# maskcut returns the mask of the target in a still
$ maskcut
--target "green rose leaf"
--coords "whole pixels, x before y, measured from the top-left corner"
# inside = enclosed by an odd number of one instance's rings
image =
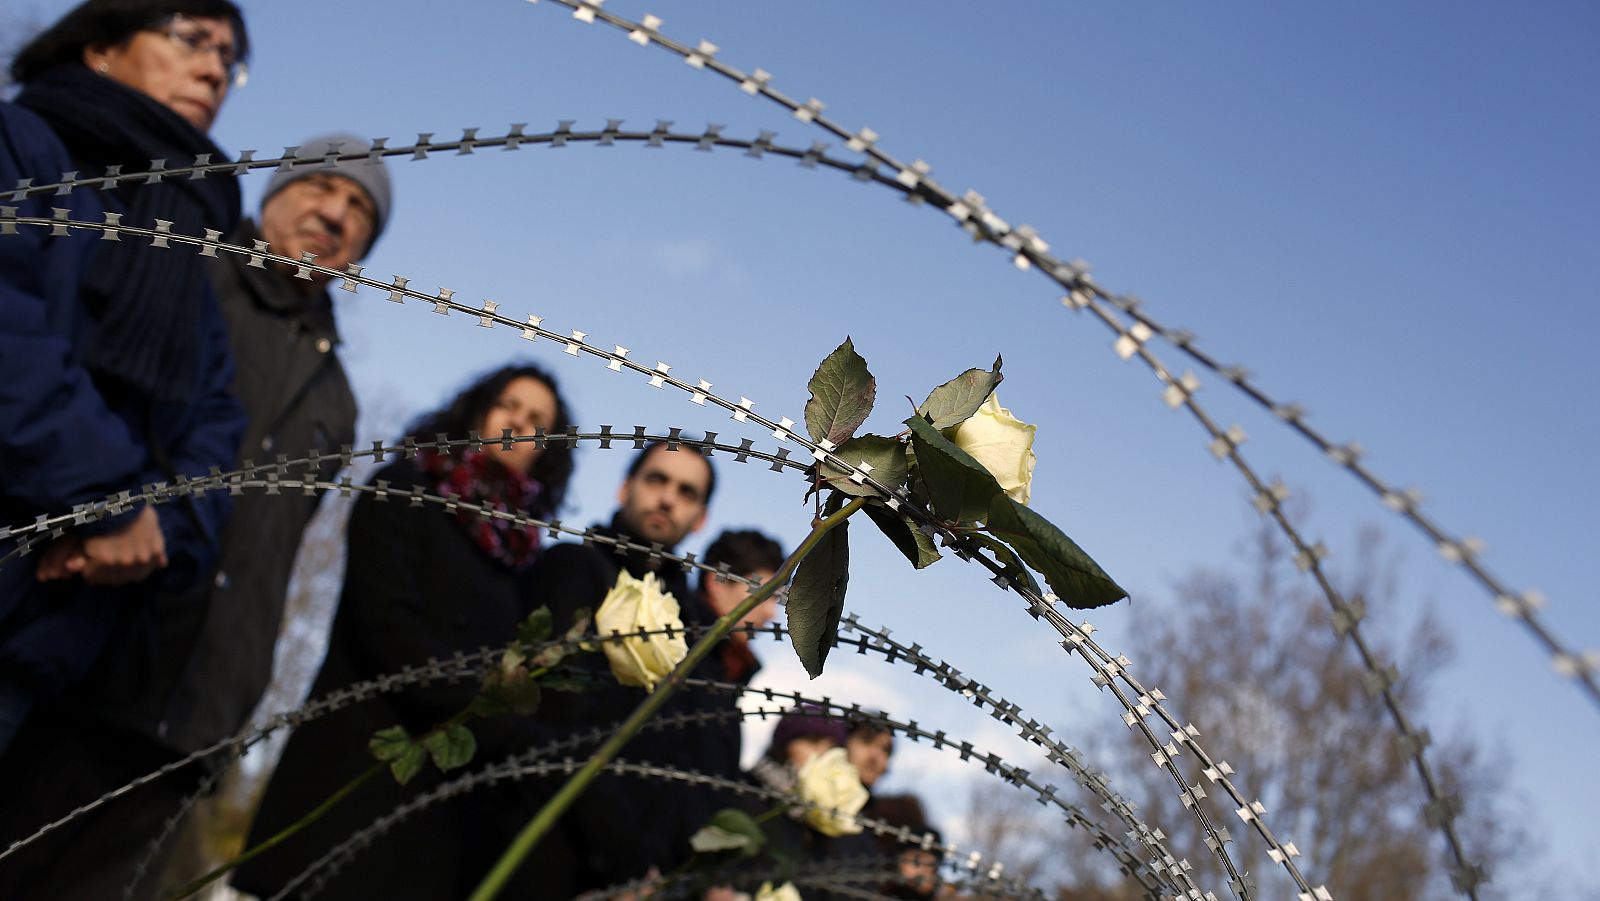
[[[413,743],[409,745],[401,755],[390,762],[390,769],[393,776],[399,784],[405,785],[422,770],[425,765],[428,755],[422,746]]]
[[[472,715],[483,718],[487,718],[505,715],[512,712],[508,706],[496,697],[489,693],[486,688],[485,693],[481,693],[473,698],[469,706],[469,711]]]
[[[400,758],[414,743],[404,727],[396,725],[377,731],[369,740],[369,751],[378,761],[391,761]]]
[[[539,684],[543,690],[556,691],[568,693],[579,693],[591,690],[594,686],[593,682],[570,676],[557,676],[551,675],[541,679]]]
[[[738,850],[744,857],[752,857],[757,855],[766,842],[766,837],[754,819],[741,810],[729,808],[714,813],[709,824],[697,831],[690,839],[692,850],[702,853]]]
[[[855,352],[849,337],[824,359],[814,373],[808,385],[811,396],[805,407],[806,428],[812,439],[819,442],[827,440],[837,445],[850,438],[871,412],[875,398],[875,380],[867,369],[866,361]]]
[[[541,684],[530,676],[527,670],[517,669],[502,675],[498,682],[487,693],[491,699],[504,706],[508,712],[523,716],[530,715],[537,711],[541,700]]]
[[[916,408],[916,414],[932,420],[933,427],[938,430],[945,430],[957,425],[969,418],[985,401],[1003,379],[1000,371],[1002,360],[998,355],[992,370],[970,369],[953,379],[934,389],[923,403]]]
[[[503,652],[497,668],[486,675],[486,680],[493,677],[497,674],[507,674],[520,668],[527,658],[519,646],[514,645]]]
[[[908,463],[905,445],[900,440],[869,434],[848,439],[832,453],[847,464],[861,468],[862,462],[871,466],[869,475],[880,484],[891,487],[898,487],[904,484],[908,476]],[[866,484],[857,484],[842,470],[823,461],[819,467],[820,474],[829,486],[851,496],[872,496],[877,492]]]
[[[941,518],[952,521],[971,522],[986,518],[995,497],[1006,497],[994,476],[979,462],[944,436],[919,414],[904,421],[909,428],[920,479],[935,510]]]
[[[553,616],[548,607],[542,606],[535,610],[522,622],[517,626],[516,637],[519,642],[526,645],[533,645],[548,641],[553,631]]]
[[[792,643],[799,658],[812,679],[822,674],[824,661],[836,641],[848,579],[847,521],[826,532],[808,555],[800,562],[789,588],[787,607],[787,619]]]
[[[444,729],[432,731],[425,736],[422,743],[435,764],[441,771],[447,771],[464,766],[470,762],[476,751],[476,742],[473,733],[464,726],[457,724]]]
[[[988,548],[995,556],[997,560],[1005,569],[1007,575],[1020,582],[1037,594],[1042,594],[1039,584],[1033,574],[1021,561],[1012,548],[993,536],[982,533],[971,533],[968,537]]]
[[[1076,609],[1092,609],[1110,604],[1127,596],[1127,592],[1118,585],[1074,542],[1058,528],[1036,512],[1002,494],[995,498],[991,506],[988,527],[993,537],[1011,546],[1024,562],[1042,574],[1053,591],[1067,605]]]
[[[939,560],[941,556],[932,538],[922,531],[918,524],[906,515],[890,509],[882,501],[869,501],[864,509],[865,513],[917,569],[924,568]]]
[[[550,668],[559,664],[568,656],[586,650],[578,640],[592,628],[591,611],[587,608],[581,608],[574,612],[572,624],[564,634],[561,642],[542,650],[532,658],[531,662],[534,667]]]

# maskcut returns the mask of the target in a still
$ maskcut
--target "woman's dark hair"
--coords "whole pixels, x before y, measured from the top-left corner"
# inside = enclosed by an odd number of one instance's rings
[[[701,561],[712,568],[727,562],[731,574],[745,576],[763,570],[775,572],[783,563],[785,556],[778,542],[756,530],[725,530],[706,548]],[[715,578],[713,574],[702,571],[700,575],[700,590],[704,591],[708,579]]]
[[[936,841],[942,841],[939,831],[930,825],[924,806],[918,797],[912,794],[874,795],[866,807],[861,811],[861,815],[884,821],[892,826],[906,828],[919,835],[933,831]],[[875,840],[880,853],[887,856],[896,854],[903,850],[920,847],[920,840],[909,843],[903,842],[894,832],[875,835]]]
[[[848,738],[856,738],[862,740],[871,740],[881,735],[887,735],[890,739],[888,753],[892,755],[894,746],[894,734],[893,730],[874,720],[852,718],[847,721],[848,727]]]
[[[68,63],[81,64],[85,47],[120,45],[140,31],[162,23],[174,15],[228,20],[233,28],[236,57],[243,62],[249,55],[249,41],[241,12],[231,0],[86,0],[18,51],[10,67],[11,80],[20,84],[53,67]]]
[[[572,415],[553,377],[539,367],[532,365],[510,365],[482,376],[460,393],[445,408],[420,416],[406,431],[419,441],[432,441],[437,434],[443,433],[455,438],[465,438],[469,433],[478,429],[507,386],[518,378],[531,378],[545,385],[556,397],[555,419],[548,432],[562,432],[572,425]],[[546,446],[536,461],[530,476],[543,485],[536,509],[528,511],[531,516],[542,517],[559,509],[563,504],[574,467],[573,445],[563,442],[552,442]]]

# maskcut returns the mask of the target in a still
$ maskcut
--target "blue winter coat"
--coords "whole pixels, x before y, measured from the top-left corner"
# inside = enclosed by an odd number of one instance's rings
[[[83,364],[97,325],[80,296],[80,283],[92,264],[99,233],[76,230],[66,237],[52,237],[48,228],[15,226],[16,234],[0,234],[0,528],[31,524],[40,514],[60,514],[79,504],[171,478],[157,461],[162,450],[175,473],[193,477],[234,468],[246,417],[227,389],[232,373],[225,326],[209,287],[203,307],[193,400],[185,404],[164,403],[99,381]],[[121,619],[139,614],[156,589],[181,591],[210,569],[229,502],[226,492],[211,492],[190,503],[170,502],[156,506],[170,565],[142,583],[114,588],[91,587],[78,579],[44,584],[34,580],[37,552],[0,565],[0,677],[16,681],[42,696],[54,695],[85,674]],[[113,195],[85,190],[13,201],[4,192],[26,177],[38,185],[59,181],[62,173],[77,169],[62,144],[40,117],[14,104],[0,102],[0,204],[15,208],[17,217],[50,216],[53,207],[69,208],[75,220],[99,222],[106,211],[121,212]],[[86,536],[120,528],[136,511],[77,527]],[[14,549],[15,540],[0,539],[0,557]]]

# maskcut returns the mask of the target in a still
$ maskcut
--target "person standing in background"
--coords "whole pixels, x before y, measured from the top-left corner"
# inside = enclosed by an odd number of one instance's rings
[[[255,487],[237,495],[215,567],[188,592],[163,595],[150,625],[154,641],[114,644],[72,699],[80,709],[123,730],[170,763],[241,731],[271,682],[274,656],[296,554],[322,494],[286,488],[273,493]],[[326,482],[337,476],[339,448],[355,443],[357,404],[336,348],[340,342],[327,273],[315,271],[297,278],[297,268],[281,265],[250,266],[248,257],[224,252],[210,269],[237,367],[231,386],[250,419],[239,456],[259,465],[323,455],[320,468],[287,467],[282,479]],[[306,161],[273,173],[260,208],[259,223],[246,219],[225,241],[247,248],[264,239],[275,254],[297,260],[310,252],[319,266],[340,271],[369,251],[389,218],[392,190],[385,163],[366,160],[327,165],[325,154],[359,153],[370,145],[358,137],[332,134],[303,142],[297,155]],[[219,753],[162,778],[107,812],[153,823],[175,814],[208,772],[220,772],[232,759]]]
[[[345,578],[325,657],[312,689],[313,698],[463,651],[508,644],[525,615],[515,579],[540,553],[540,528],[433,503],[415,505],[399,497],[415,490],[501,513],[544,519],[561,507],[574,468],[570,445],[488,441],[478,448],[423,449],[395,460],[376,472],[373,479],[389,496],[363,492],[350,518]],[[323,897],[427,900],[466,897],[524,821],[525,781],[487,788],[428,808],[385,831],[372,848],[329,874]],[[263,795],[246,847],[273,837],[375,764],[367,745],[377,731],[399,725],[418,736],[467,709],[479,692],[477,679],[415,685],[400,691],[379,693],[295,728]],[[255,895],[296,897],[310,886],[296,881],[321,856],[361,828],[454,776],[429,767],[401,786],[384,767],[316,821],[236,870],[234,884]],[[552,377],[536,366],[514,364],[482,376],[442,409],[415,422],[407,433],[429,442],[439,432],[455,438],[564,431],[572,422]],[[499,761],[544,739],[546,733],[533,719],[510,713],[469,719],[478,762]]]
[[[177,614],[157,622],[158,640],[152,644],[114,648],[80,693],[84,703],[106,719],[133,730],[177,757],[208,746],[241,730],[271,681],[274,650],[296,553],[322,495],[295,489],[275,492],[249,488],[234,498],[234,514],[222,537],[218,563],[188,595],[164,599]],[[331,481],[339,469],[338,452],[355,441],[357,404],[336,349],[339,343],[328,275],[317,271],[299,279],[293,266],[250,266],[247,257],[222,253],[212,272],[237,367],[231,387],[250,417],[240,456],[259,465],[323,455],[320,468],[286,467],[282,479]],[[369,146],[360,138],[335,134],[306,141],[299,152],[308,161],[274,173],[262,202],[259,225],[248,219],[226,240],[247,248],[262,238],[275,254],[297,259],[312,253],[318,265],[340,271],[369,250],[386,223],[391,205],[391,187],[385,164],[364,160],[328,166],[323,154],[359,152]]]

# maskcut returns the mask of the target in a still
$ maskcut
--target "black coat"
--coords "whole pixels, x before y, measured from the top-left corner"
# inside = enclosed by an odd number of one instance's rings
[[[105,719],[124,725],[174,751],[188,753],[241,730],[271,680],[274,653],[295,556],[321,496],[294,489],[271,494],[251,488],[234,498],[234,513],[222,537],[219,563],[206,580],[188,594],[158,597],[148,627],[152,641],[124,644],[106,658],[90,687]],[[295,289],[305,283],[278,269],[249,267],[246,259],[229,253],[214,264],[212,275],[237,367],[231,387],[250,417],[240,456],[261,463],[304,458],[313,452],[330,456],[355,440],[356,403],[344,369],[334,349],[340,343],[327,290],[306,296]],[[289,478],[330,480],[339,469],[336,460],[314,472],[301,468],[288,471]],[[248,246],[259,236],[254,222],[245,221],[229,242]]]
[[[884,864],[875,841],[869,831],[832,837],[815,830],[796,817],[785,813],[762,821],[761,828],[768,844],[757,858],[742,859],[733,854],[724,854],[719,866],[714,860],[702,869],[698,880],[702,886],[733,885],[753,894],[759,883],[751,882],[753,872],[766,875],[775,867],[793,876],[815,873],[824,868],[847,866],[852,869],[862,869]],[[762,796],[741,795],[723,806],[738,808],[755,818],[766,816],[782,802]],[[761,777],[761,768],[772,765],[764,760],[754,771],[742,774],[739,780],[756,787],[776,788],[795,778],[793,768],[783,767],[788,777],[777,784]],[[842,901],[846,896],[812,887],[800,887],[801,897],[815,901]],[[781,875],[775,882],[780,885],[786,876]],[[871,890],[877,886],[857,886]]]
[[[350,519],[346,578],[326,657],[312,691],[313,698],[426,660],[509,643],[523,614],[512,571],[482,552],[452,515],[433,505],[411,506],[405,499],[361,496]],[[433,899],[465,896],[533,811],[525,783],[504,790],[486,789],[442,803],[391,831],[342,869],[321,896],[340,898]],[[373,764],[366,745],[374,732],[398,724],[417,735],[462,710],[479,691],[476,682],[418,687],[375,697],[296,729],[266,790],[249,839],[252,845],[284,828]],[[339,841],[444,779],[432,765],[402,788],[385,771],[336,806],[319,822],[239,870],[234,881],[242,889],[266,898]],[[514,716],[468,721],[479,745],[473,765],[500,759],[547,737],[534,723]],[[399,461],[375,475],[403,493],[426,480],[410,461]]]
[[[602,887],[640,875],[647,864],[668,872],[689,855],[688,838],[718,810],[735,802],[709,789],[628,777],[602,777],[593,785],[578,809],[562,824],[564,845],[576,851],[564,864],[577,871],[570,877],[579,890]],[[563,543],[553,546],[523,575],[526,607],[549,606],[559,633],[569,628],[578,609],[596,610],[623,568],[638,579],[653,571],[680,604],[680,616],[686,626],[707,625],[715,619],[680,568],[637,554],[621,554],[595,545]],[[641,733],[621,752],[623,758],[738,778],[739,722],[725,722]],[[626,718],[647,696],[643,688],[621,686],[612,681],[603,654],[582,656],[576,664],[596,672],[601,688],[575,695],[547,694],[538,719],[566,734],[610,726]],[[695,711],[732,709],[736,700],[729,694],[680,689],[656,715],[662,717]],[[717,649],[690,674],[698,678],[721,679],[724,671]],[[646,825],[624,836],[603,824],[629,820]],[[620,534],[616,523],[594,530],[610,536]]]

